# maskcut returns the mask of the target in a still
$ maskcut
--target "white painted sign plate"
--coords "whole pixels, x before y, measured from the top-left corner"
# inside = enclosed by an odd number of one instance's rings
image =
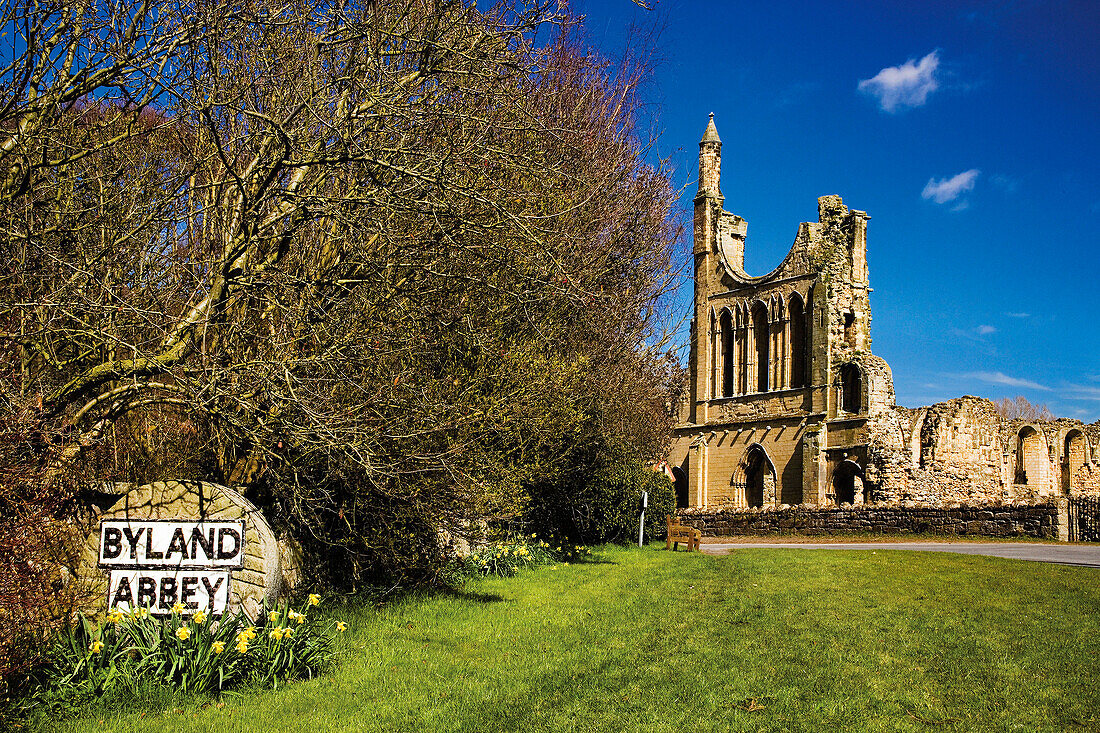
[[[201,610],[214,615],[219,615],[225,612],[229,597],[230,571],[195,570],[111,569],[109,576],[107,601],[108,607],[128,612],[136,608],[147,608],[153,615],[168,615],[177,602],[183,604],[186,615]]]
[[[243,521],[131,520],[103,520],[100,529],[99,566],[107,568],[230,568],[243,567],[245,528]]]

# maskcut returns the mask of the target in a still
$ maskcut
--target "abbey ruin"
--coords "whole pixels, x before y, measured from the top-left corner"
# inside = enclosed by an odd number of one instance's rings
[[[724,210],[720,182],[721,144],[712,115],[700,144],[698,193],[694,200],[694,317],[692,321],[689,384],[670,460],[680,507],[736,508],[914,502],[939,506],[995,502],[1016,503],[1079,495],[1100,495],[1100,422],[1089,425],[1070,419],[1030,422],[1001,420],[990,400],[967,396],[915,410],[897,406],[889,364],[871,352],[867,234],[869,215],[846,206],[838,195],[820,197],[817,222],[801,223],[791,249],[777,269],[757,278],[744,272],[747,221]]]

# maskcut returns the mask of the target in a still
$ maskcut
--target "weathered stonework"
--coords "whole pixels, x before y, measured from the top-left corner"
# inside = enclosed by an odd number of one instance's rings
[[[1100,425],[1068,420],[1030,422],[1001,420],[990,400],[969,396],[918,409],[897,407],[889,364],[871,352],[866,212],[849,209],[837,195],[818,200],[818,221],[800,224],[793,246],[781,264],[769,274],[755,278],[743,271],[747,221],[724,210],[720,182],[721,144],[712,116],[700,144],[699,190],[694,202],[694,316],[691,327],[689,386],[670,459],[680,507],[745,508],[802,504],[821,506],[892,502],[921,502],[935,507],[953,503],[1028,502],[1060,496],[1100,495]]]

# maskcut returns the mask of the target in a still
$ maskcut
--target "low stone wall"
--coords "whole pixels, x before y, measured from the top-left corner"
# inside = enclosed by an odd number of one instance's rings
[[[956,536],[966,536],[1059,538],[1059,506],[1055,503],[992,505],[953,507],[874,505],[835,507],[798,506],[776,509],[684,509],[677,511],[683,523],[700,529],[704,536],[719,536],[789,534],[821,535],[863,533],[902,535],[915,533]]]

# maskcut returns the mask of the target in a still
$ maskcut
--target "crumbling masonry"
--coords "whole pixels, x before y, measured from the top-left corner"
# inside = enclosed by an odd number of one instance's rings
[[[747,221],[723,209],[720,176],[721,144],[712,116],[700,144],[698,193],[694,201],[694,315],[691,332],[690,383],[670,459],[680,507],[776,507],[800,504],[823,506],[876,502],[918,502],[931,505],[1033,501],[1055,496],[1100,494],[1100,422],[1088,425],[1071,420],[1029,422],[1001,420],[989,400],[969,396],[914,410],[896,406],[891,372],[887,362],[871,353],[866,212],[847,208],[839,196],[820,197],[817,222],[800,224],[792,249],[775,271],[757,278],[743,270]]]

